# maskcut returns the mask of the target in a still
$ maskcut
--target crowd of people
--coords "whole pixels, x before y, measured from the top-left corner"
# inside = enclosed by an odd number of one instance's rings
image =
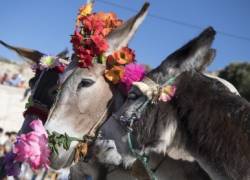
[[[5,72],[4,74],[0,75],[0,84],[7,85],[15,87],[25,88],[25,81],[22,75],[20,74],[22,73],[14,73],[13,75],[9,75],[9,73]]]

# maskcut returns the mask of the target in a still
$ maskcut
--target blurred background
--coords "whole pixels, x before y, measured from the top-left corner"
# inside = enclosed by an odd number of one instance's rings
[[[213,46],[217,51],[217,55],[214,61],[208,69],[208,71],[230,81],[239,91],[242,96],[250,101],[250,0],[211,0],[207,1],[193,0],[149,0],[151,5],[146,19],[136,34],[130,45],[136,51],[136,58],[140,63],[147,64],[152,68],[156,66],[168,55],[180,47],[199,33],[208,26],[213,26],[217,33]],[[83,0],[44,0],[40,1],[28,0],[23,1],[9,0],[0,0],[0,39],[12,45],[35,49],[49,55],[54,55],[67,47],[71,53],[70,36],[74,30],[75,20],[79,7],[86,2]],[[10,148],[15,139],[16,134],[22,123],[23,119],[22,115],[27,98],[28,82],[33,75],[29,65],[26,61],[4,47],[0,46],[0,127],[0,157],[6,150],[6,148]],[[135,14],[140,8],[145,0],[95,0],[94,11],[113,11],[122,19],[127,19]],[[37,176],[38,173],[30,172],[30,176]]]

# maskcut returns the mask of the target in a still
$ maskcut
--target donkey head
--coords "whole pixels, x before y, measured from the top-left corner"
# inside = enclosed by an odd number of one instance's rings
[[[51,132],[55,131],[62,134],[66,133],[70,136],[76,137],[81,139],[82,137],[97,127],[94,126],[106,118],[111,104],[113,104],[112,99],[113,95],[112,88],[105,80],[104,75],[105,66],[100,64],[95,64],[89,68],[81,68],[77,67],[77,63],[73,60],[69,65],[65,72],[61,77],[62,86],[59,94],[58,94],[56,102],[50,113],[45,125],[46,129]],[[106,55],[110,54],[124,46],[126,46],[146,16],[149,5],[147,2],[138,13],[138,14],[110,33],[107,38],[109,48]],[[68,166],[69,155],[72,151],[65,152],[63,149],[55,159],[52,158],[52,167],[57,168]]]
[[[146,125],[144,126],[144,130],[137,130],[139,135],[146,137],[138,137],[139,143],[144,144],[144,142],[149,142],[144,138],[150,138],[145,134],[155,134],[155,136],[162,138],[168,138],[172,135],[172,131],[169,131],[164,134],[162,128],[165,128],[166,124],[160,124],[153,121],[160,116],[164,116],[167,114],[157,114],[157,112],[145,114],[148,109],[155,105],[150,103],[155,96],[154,96],[159,89],[159,87],[163,86],[170,78],[175,77],[186,71],[200,71],[206,68],[212,61],[215,55],[215,50],[210,48],[213,41],[215,35],[215,31],[210,27],[205,29],[201,34],[189,42],[181,48],[169,56],[162,62],[160,66],[152,70],[142,82],[135,82],[132,87],[129,93],[126,101],[118,113],[117,113],[121,120],[127,122],[131,122],[131,120],[140,119],[144,119],[136,122]],[[169,129],[173,130],[177,127],[173,125],[169,125]],[[149,121],[144,120],[148,118],[153,118]],[[167,110],[163,111],[167,113],[172,109]],[[139,141],[145,141],[142,143]],[[165,149],[167,147],[163,145]],[[143,132],[138,132],[140,131],[145,131]]]
[[[33,101],[42,105],[48,110],[49,110],[54,102],[54,100],[56,96],[56,90],[58,86],[59,78],[59,76],[57,72],[53,69],[47,69],[49,70],[37,71],[36,72],[34,77],[30,79],[29,84],[30,87],[32,91],[32,97]],[[25,58],[33,63],[38,64],[40,60],[45,54],[39,51],[31,49],[19,47],[16,47],[8,44],[2,41],[0,41],[0,45],[1,44],[7,48],[16,52],[20,56]],[[25,120],[22,127],[19,133],[23,133],[29,131],[29,120]],[[64,59],[67,59],[68,50],[64,50],[58,54],[57,53],[57,57]]]

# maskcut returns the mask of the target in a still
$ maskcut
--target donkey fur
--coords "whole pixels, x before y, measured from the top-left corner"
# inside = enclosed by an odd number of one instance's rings
[[[250,134],[250,104],[245,99],[230,92],[221,83],[196,72],[192,71],[182,73],[176,80],[175,84],[177,88],[174,98],[169,103],[161,102],[155,105],[151,104],[140,114],[136,113],[137,117],[144,117],[135,123],[136,134],[139,144],[146,146],[146,150],[162,151],[162,145],[165,144],[164,151],[169,151],[172,147],[176,147],[184,149],[192,155],[209,174],[212,179],[224,179],[245,180],[250,178],[250,146],[249,142]],[[134,105],[139,103],[135,101],[142,101],[142,99],[138,100],[133,100],[128,103],[122,108],[126,110],[122,115],[129,118]],[[162,136],[165,134],[172,134],[167,136]],[[138,96],[144,96],[143,94]]]

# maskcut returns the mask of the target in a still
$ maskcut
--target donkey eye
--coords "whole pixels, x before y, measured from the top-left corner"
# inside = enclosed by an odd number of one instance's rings
[[[93,80],[89,79],[82,79],[80,83],[78,85],[77,90],[81,89],[79,88],[89,87],[95,83]]]
[[[134,92],[130,92],[128,95],[128,99],[133,100],[137,99],[138,97],[138,95]]]

